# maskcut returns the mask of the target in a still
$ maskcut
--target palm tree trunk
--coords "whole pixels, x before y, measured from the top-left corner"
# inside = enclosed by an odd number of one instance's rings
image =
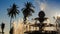
[[[10,29],[11,27],[12,17],[10,20]]]
[[[27,20],[25,16],[24,18],[24,24],[26,24],[26,20]]]
[[[2,28],[2,34],[4,34],[4,30]]]
[[[2,34],[3,34],[3,28],[2,30]]]

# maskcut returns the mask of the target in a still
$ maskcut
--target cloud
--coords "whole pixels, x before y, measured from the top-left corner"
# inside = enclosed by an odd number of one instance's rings
[[[38,7],[42,10],[45,10],[46,8],[47,3],[45,2],[48,0],[35,0],[35,2],[40,6]]]

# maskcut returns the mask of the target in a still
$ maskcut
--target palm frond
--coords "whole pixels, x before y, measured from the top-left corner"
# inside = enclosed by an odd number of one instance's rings
[[[17,16],[15,15],[20,13],[18,9],[16,8],[18,8],[16,4],[14,3],[11,8],[9,8],[7,9],[8,13],[8,15],[12,18],[16,17]]]

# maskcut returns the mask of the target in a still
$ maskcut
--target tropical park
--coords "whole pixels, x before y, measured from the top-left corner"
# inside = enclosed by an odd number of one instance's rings
[[[0,34],[60,34],[60,12],[59,12],[60,10],[59,9],[60,4],[59,5],[60,1],[59,0],[2,0],[0,1],[1,3],[0,4],[1,5],[1,8],[0,8],[1,11],[0,11]],[[58,2],[56,3],[56,2]],[[5,11],[7,11],[5,12]],[[57,3],[58,3],[58,4]]]

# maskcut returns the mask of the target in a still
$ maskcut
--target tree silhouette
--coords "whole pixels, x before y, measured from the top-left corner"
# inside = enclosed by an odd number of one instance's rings
[[[39,17],[39,21],[42,23],[45,19],[45,13],[42,11],[40,11],[38,15]]]
[[[11,27],[10,30],[10,32],[8,33],[13,34],[14,28],[15,27]]]
[[[24,16],[24,24],[26,24],[26,19],[27,21],[26,17],[28,17],[32,15],[33,12],[34,14],[34,8],[33,10],[34,7],[31,2],[27,2],[26,4],[25,2],[25,7],[23,8],[22,9],[23,12],[22,12]]]
[[[16,8],[18,8],[16,4],[14,3],[11,8],[6,9],[8,10],[8,15],[11,19],[10,20],[10,27],[11,29],[11,24],[12,18],[16,17],[17,14],[19,14],[19,10]]]
[[[2,34],[4,34],[4,30],[5,24],[3,23],[1,24]]]
[[[49,19],[45,17],[45,15],[44,11],[40,11],[38,15],[40,17],[36,18],[35,19],[35,20],[39,20],[41,27],[40,27],[42,30],[44,20],[45,20]]]

